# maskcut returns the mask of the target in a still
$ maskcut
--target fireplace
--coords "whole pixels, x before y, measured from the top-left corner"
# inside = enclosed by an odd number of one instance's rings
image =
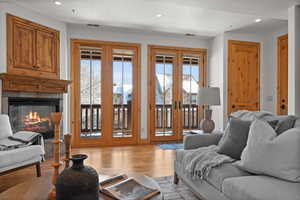
[[[9,97],[8,100],[8,114],[10,118],[12,128],[14,132],[25,130],[26,131],[31,131],[41,133],[45,139],[49,139],[54,137],[54,127],[51,121],[51,112],[59,112],[59,103],[60,105],[59,99],[37,98],[13,98]]]

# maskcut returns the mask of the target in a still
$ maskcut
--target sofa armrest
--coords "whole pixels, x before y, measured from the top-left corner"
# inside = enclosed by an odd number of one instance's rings
[[[222,136],[222,134],[196,134],[194,135],[187,135],[185,136],[183,141],[184,145],[184,149],[188,150],[189,149],[194,149],[207,146],[214,145],[218,144],[218,143]]]

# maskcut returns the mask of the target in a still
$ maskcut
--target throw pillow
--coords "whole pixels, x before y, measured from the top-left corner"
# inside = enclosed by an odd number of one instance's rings
[[[218,153],[227,155],[237,160],[240,160],[241,154],[247,143],[250,125],[251,125],[252,121],[246,121],[231,117],[229,123],[228,129],[227,129],[226,133],[219,144],[219,148]],[[270,125],[275,128],[278,121],[269,121]]]
[[[231,118],[229,124],[228,131],[224,137],[223,141],[219,144],[219,148],[218,153],[227,155],[231,157],[232,158],[239,160],[242,152],[246,144],[248,136],[249,128],[252,122],[250,121],[245,121],[234,118]]]
[[[278,135],[292,128],[294,128],[295,123],[297,118],[294,116],[287,116],[286,118],[280,121],[279,122],[276,128],[276,131]]]
[[[290,115],[279,115],[275,116],[268,116],[264,119],[269,120],[278,120],[278,123],[275,129],[275,131],[277,132],[277,136],[278,135],[288,130],[289,129],[294,128],[296,121],[298,118],[296,116]]]
[[[8,115],[6,115],[2,114],[1,116],[0,114],[0,139],[2,139],[7,138],[13,134],[12,131]]]
[[[241,157],[241,161],[239,165],[241,168],[251,173],[268,175],[290,181],[295,182],[300,182],[300,129],[294,128],[290,129],[283,133],[278,136],[275,130],[267,123],[263,121],[259,120],[255,120],[250,128],[249,137],[245,148],[242,153]]]

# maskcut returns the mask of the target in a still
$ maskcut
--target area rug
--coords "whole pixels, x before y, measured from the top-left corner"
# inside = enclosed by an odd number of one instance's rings
[[[183,143],[171,143],[167,144],[158,144],[158,146],[162,149],[166,150],[173,149],[183,149]]]
[[[185,184],[180,181],[178,185],[174,184],[173,183],[173,176],[166,176],[168,177],[164,177],[154,178],[154,179],[159,185],[163,194],[164,198],[164,200],[199,200]]]

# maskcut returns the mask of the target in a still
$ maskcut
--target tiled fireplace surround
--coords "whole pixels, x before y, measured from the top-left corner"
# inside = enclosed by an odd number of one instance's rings
[[[33,117],[39,117],[40,125],[44,125],[43,129],[32,128],[32,131],[40,132],[44,135],[46,158],[52,157],[53,147],[52,141],[54,132],[49,127],[51,127],[51,123],[50,118],[48,121],[49,114],[52,112],[62,112],[63,108],[63,94],[38,93],[32,92],[7,91],[2,91],[2,113],[7,114],[11,117],[12,113],[9,109],[9,106],[18,105],[29,106],[29,110],[31,105],[35,106],[39,105],[43,106],[47,105],[51,105],[52,110],[47,113],[43,113],[43,111],[37,112],[32,112]],[[13,127],[20,122],[14,124],[11,118],[12,127],[13,131],[17,131],[17,127]],[[45,131],[41,131],[45,129],[46,126],[50,130]],[[23,120],[24,120],[24,116],[20,119],[20,115],[18,120]],[[30,125],[31,128],[35,126]],[[22,124],[24,125],[24,121]],[[19,130],[21,129],[23,128],[19,128]]]

